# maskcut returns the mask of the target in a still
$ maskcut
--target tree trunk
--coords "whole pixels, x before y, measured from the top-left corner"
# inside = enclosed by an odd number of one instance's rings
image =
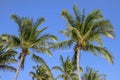
[[[25,55],[24,51],[22,55],[21,54],[20,62],[17,69],[14,79],[15,80],[17,80],[19,72],[20,72],[21,66],[25,56]]]
[[[77,48],[77,70],[78,80],[82,80],[80,76],[80,50],[81,49]]]

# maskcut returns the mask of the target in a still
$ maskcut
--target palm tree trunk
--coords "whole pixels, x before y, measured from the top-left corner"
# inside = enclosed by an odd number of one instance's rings
[[[80,48],[77,48],[77,70],[78,80],[82,80],[80,76]]]
[[[20,72],[21,66],[25,56],[25,54],[24,52],[21,56],[19,65],[18,66],[14,79],[15,80],[17,80],[19,72]]]

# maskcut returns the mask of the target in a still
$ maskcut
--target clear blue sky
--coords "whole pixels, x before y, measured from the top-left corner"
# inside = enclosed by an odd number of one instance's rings
[[[61,13],[62,9],[66,9],[68,10],[73,14],[72,8],[74,3],[76,3],[79,8],[80,9],[81,9],[85,8],[87,13],[91,11],[96,9],[100,9],[105,17],[105,18],[110,20],[114,27],[116,36],[114,40],[105,38],[103,40],[105,48],[106,47],[113,53],[115,60],[114,58],[114,63],[113,65],[108,63],[105,59],[99,56],[100,57],[96,57],[88,53],[86,53],[82,52],[81,62],[81,66],[84,68],[87,66],[89,66],[95,69],[100,71],[100,73],[105,73],[107,76],[107,80],[120,80],[120,52],[118,46],[119,48],[120,34],[120,27],[119,29],[120,23],[120,11],[119,7],[120,5],[120,1],[118,0],[0,0],[0,34],[5,33],[7,33],[17,35],[17,25],[10,19],[10,15],[12,14],[16,14],[20,16],[29,17],[33,17],[35,21],[38,17],[45,17],[46,21],[41,25],[41,27],[48,26],[48,29],[45,31],[48,33],[54,34],[59,37],[59,41],[61,41],[67,39],[63,36],[65,35],[59,34],[59,32],[57,31],[65,29],[66,25],[66,21],[65,20],[61,15]],[[57,65],[60,65],[59,59],[59,55],[61,54],[65,56],[72,56],[73,54],[72,47],[71,49],[67,49],[63,51],[62,50],[54,51],[53,56],[54,57],[50,57],[46,55],[40,55],[47,63],[50,67]],[[31,56],[27,57],[24,71],[21,71],[19,75],[18,80],[31,80],[31,78],[29,75],[29,71],[33,70],[32,69],[32,65],[34,65],[30,58],[30,57]],[[2,75],[2,79],[0,80],[13,80],[14,75],[15,73],[10,72],[6,72],[0,71],[0,75]]]

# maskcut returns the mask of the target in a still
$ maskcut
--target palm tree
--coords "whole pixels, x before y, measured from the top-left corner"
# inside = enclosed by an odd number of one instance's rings
[[[58,66],[54,66],[53,69],[53,70],[57,70],[61,72],[61,74],[59,74],[56,78],[56,79],[61,78],[63,78],[63,80],[78,80],[76,72],[76,69],[73,64],[73,60],[72,62],[68,56],[65,61],[62,56],[60,56],[61,66],[62,67]]]
[[[33,68],[35,71],[36,72],[32,71],[29,73],[32,77],[33,80],[35,79],[38,80],[54,80],[52,73],[50,69],[47,65],[42,58],[36,55],[32,55],[34,56],[32,57],[34,60],[36,62],[42,65],[33,66]]]
[[[2,44],[0,39],[0,70],[4,70],[13,71],[15,72],[16,70],[17,69],[12,66],[10,66],[10,64],[15,63],[17,63],[17,60],[15,59],[16,53],[17,55],[16,51],[12,50],[7,50],[6,52],[5,48],[5,44],[4,46],[3,43]]]
[[[50,41],[54,41],[52,40],[56,41],[58,39],[54,36],[49,34],[42,34],[43,31],[47,29],[47,27],[41,28],[43,29],[38,30],[39,25],[44,21],[46,20],[42,17],[40,18],[35,22],[33,22],[33,19],[28,18],[24,17],[20,17],[16,15],[12,15],[11,17],[18,25],[18,31],[19,35],[18,36],[6,34],[3,34],[2,37],[3,39],[7,40],[8,44],[7,42],[7,49],[12,48],[20,48],[21,50],[20,57],[19,55],[20,62],[18,66],[14,80],[17,80],[18,75],[21,67],[24,67],[24,62],[27,55],[30,54],[30,50],[34,50],[39,52],[41,53],[45,53],[51,55],[51,51],[48,48],[48,46],[52,45],[54,43]]]
[[[73,43],[74,45],[74,54],[76,57],[76,63],[79,79],[80,80],[81,80],[79,69],[80,65],[79,66],[80,62],[80,55],[81,50],[90,52],[97,56],[97,55],[101,55],[110,62],[113,63],[113,57],[111,53],[104,47],[102,45],[102,36],[107,36],[105,37],[113,38],[114,36],[113,27],[109,20],[105,19],[104,18],[100,10],[95,10],[91,12],[86,16],[85,14],[85,10],[82,11],[82,13],[79,13],[79,11],[75,4],[73,7],[74,13],[74,17],[70,14],[69,13],[67,10],[63,10],[62,12],[62,16],[65,18],[68,23],[67,29],[66,30],[62,30],[61,33],[65,34],[66,37],[68,37],[68,40],[64,41],[60,43],[59,42],[60,46],[56,45],[52,46],[52,48],[64,48],[68,46],[71,47]]]
[[[91,68],[87,67],[86,69],[86,73],[85,71],[84,74],[82,76],[82,80],[106,80],[106,75],[104,74],[100,74],[99,71],[94,70]]]

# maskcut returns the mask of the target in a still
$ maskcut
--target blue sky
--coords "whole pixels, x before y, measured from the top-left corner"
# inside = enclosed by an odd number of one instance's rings
[[[82,52],[81,59],[81,65],[84,69],[87,66],[89,66],[95,69],[100,71],[100,73],[105,73],[107,76],[107,80],[120,80],[120,75],[119,77],[120,71],[120,67],[119,69],[120,63],[120,58],[119,47],[120,35],[120,30],[119,28],[120,24],[120,20],[119,16],[120,12],[119,5],[120,1],[118,0],[0,0],[0,34],[7,33],[17,35],[17,25],[10,19],[10,15],[12,14],[16,14],[20,16],[27,17],[31,17],[35,20],[40,17],[45,17],[46,20],[40,27],[48,26],[48,30],[47,28],[46,33],[50,33],[55,35],[58,36],[60,42],[61,41],[67,39],[61,34],[57,31],[65,29],[66,25],[66,21],[65,20],[61,15],[61,13],[62,9],[66,9],[71,13],[73,14],[73,10],[72,10],[74,2],[81,10],[84,8],[86,9],[86,13],[88,13],[93,10],[98,9],[100,9],[105,18],[110,20],[114,27],[116,36],[115,39],[104,38],[103,41],[105,47],[106,47],[112,52],[115,59],[114,60],[114,64],[110,64],[103,58],[101,56],[97,57],[88,53],[86,53]],[[72,48],[70,49],[54,51],[53,53],[53,57],[50,57],[46,55],[39,54],[47,63],[50,67],[57,65],[60,65],[59,56],[60,55],[68,56],[72,56],[73,54]],[[30,58],[32,56],[28,56],[26,59],[25,67],[24,71],[21,71],[19,75],[18,80],[31,80],[31,78],[29,75],[29,71],[31,71],[34,64]],[[0,76],[1,74],[2,78],[1,80],[13,80],[15,73],[10,72],[6,72],[0,71]],[[53,75],[56,75],[56,72],[54,71],[55,74]]]

